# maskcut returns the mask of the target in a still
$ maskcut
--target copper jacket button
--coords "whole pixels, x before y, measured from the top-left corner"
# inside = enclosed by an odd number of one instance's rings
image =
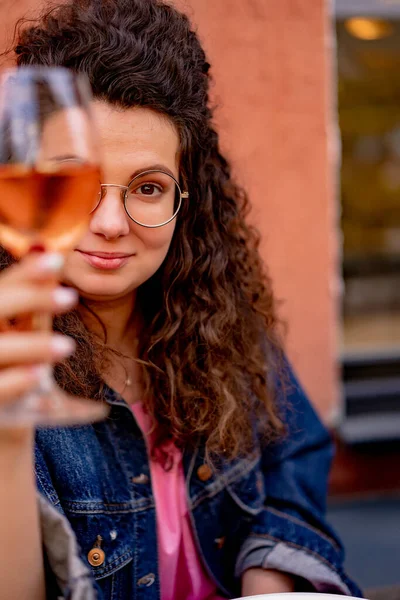
[[[197,473],[199,479],[204,482],[208,481],[212,476],[213,474],[210,466],[206,464],[203,464],[198,468]]]
[[[215,538],[214,542],[219,550],[222,550],[223,546],[224,548],[226,538],[225,537]]]
[[[149,476],[143,473],[139,475],[132,477],[131,481],[136,484],[148,484],[149,480]]]
[[[88,558],[88,562],[89,562],[91,566],[96,567],[100,566],[104,563],[105,559],[105,553],[101,548],[97,548],[95,547],[90,550],[87,556]]]
[[[156,578],[154,573],[149,573],[143,577],[138,580],[137,585],[140,587],[149,587],[153,585],[155,581]]]

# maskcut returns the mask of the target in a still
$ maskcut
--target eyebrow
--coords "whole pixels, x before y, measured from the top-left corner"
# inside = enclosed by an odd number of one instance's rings
[[[78,156],[78,155],[67,154],[65,155],[59,155],[51,157],[49,160],[60,162],[68,160],[73,160],[78,161],[85,162],[85,159],[83,158]]]
[[[130,174],[128,180],[131,181],[136,177],[141,174],[147,171],[163,171],[171,176],[175,179],[177,179],[177,175],[174,174],[172,170],[167,167],[167,166],[160,163],[155,163],[157,164],[147,165],[135,170],[134,172]],[[78,160],[84,162],[84,159],[76,155],[62,155],[58,156],[54,156],[51,160],[57,161]]]
[[[162,164],[152,164],[154,165],[150,165],[144,166],[136,170],[130,175],[129,180],[130,181],[142,173],[148,171],[163,171],[168,174],[172,176],[175,179],[177,179],[177,175],[172,172],[168,167]]]

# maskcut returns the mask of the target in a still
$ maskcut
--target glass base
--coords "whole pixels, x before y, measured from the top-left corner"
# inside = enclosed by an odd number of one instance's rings
[[[58,386],[52,376],[51,368],[50,366],[39,387],[22,398],[2,407],[0,411],[0,429],[13,427],[38,426],[62,426],[86,424],[104,419],[109,412],[109,406],[98,401],[85,399],[69,395]]]

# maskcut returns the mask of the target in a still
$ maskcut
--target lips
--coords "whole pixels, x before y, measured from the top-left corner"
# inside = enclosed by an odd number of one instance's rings
[[[113,253],[107,252],[89,251],[77,250],[80,252],[88,255],[95,256],[102,258],[110,259],[117,258],[125,258],[134,255],[131,253],[123,253],[111,252]]]
[[[102,270],[115,270],[120,268],[124,266],[135,254],[119,253],[115,252],[111,253],[105,252],[95,252],[89,251],[77,250],[81,255],[86,262],[87,262],[94,268]]]

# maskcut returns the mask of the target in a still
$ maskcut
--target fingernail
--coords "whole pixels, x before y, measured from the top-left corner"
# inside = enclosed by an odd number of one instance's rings
[[[56,357],[61,358],[69,356],[75,351],[76,346],[74,341],[70,338],[58,335],[54,335],[51,342],[51,346],[53,353]]]
[[[59,287],[53,291],[53,298],[56,305],[60,308],[66,308],[71,307],[77,302],[78,298],[78,294],[75,289]]]
[[[42,255],[38,262],[38,268],[40,272],[47,273],[55,273],[59,271],[63,266],[65,262],[64,255],[57,253],[49,253]]]

